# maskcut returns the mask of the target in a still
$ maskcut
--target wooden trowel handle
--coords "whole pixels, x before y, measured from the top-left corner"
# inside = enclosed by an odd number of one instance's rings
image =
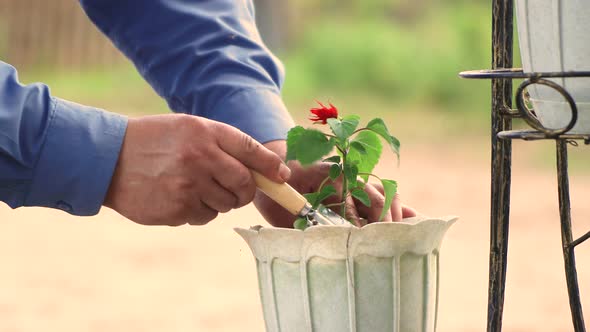
[[[286,183],[279,184],[272,181],[256,171],[251,170],[255,182],[258,188],[270,198],[294,215],[299,215],[307,203],[307,199]]]

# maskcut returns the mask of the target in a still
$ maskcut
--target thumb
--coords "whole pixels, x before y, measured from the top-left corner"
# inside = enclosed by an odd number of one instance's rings
[[[282,183],[286,181],[290,178],[291,173],[290,169],[286,166],[278,155],[268,149],[248,135],[233,127],[222,123],[218,123],[219,128],[216,132],[217,142],[220,148],[225,152],[235,158],[247,167],[260,173],[271,180],[278,183]]]

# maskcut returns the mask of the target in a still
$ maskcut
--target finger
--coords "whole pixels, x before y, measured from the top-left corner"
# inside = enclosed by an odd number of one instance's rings
[[[135,222],[141,223],[145,225],[152,225],[150,226],[159,225],[164,225],[172,227],[178,227],[183,225],[187,223],[185,219],[178,219],[168,218],[163,222],[148,223],[144,223],[137,221]]]
[[[189,218],[188,223],[190,225],[204,225],[218,216],[218,212],[214,210],[201,201],[195,207],[193,218]]]
[[[279,205],[267,196],[262,191],[258,190],[255,195],[254,204],[263,217],[274,227],[293,228],[293,223],[297,217],[290,213],[290,212]]]
[[[373,184],[367,183],[364,190],[368,195],[371,203],[370,208],[366,206],[359,201],[357,201],[357,208],[361,216],[365,216],[369,222],[376,222],[378,221],[384,207],[385,200],[383,194],[379,192]],[[387,211],[381,221],[392,221],[390,212],[387,206]]]
[[[346,207],[346,215],[344,216],[347,220],[351,222],[358,227],[362,227],[361,220],[360,222],[361,219],[358,213],[355,202],[351,196],[348,196],[345,201]]]
[[[392,221],[401,221],[403,217],[402,210],[402,204],[398,193],[396,193],[393,198],[391,206],[390,205],[391,217]]]
[[[403,218],[407,218],[416,217],[417,215],[417,211],[411,207],[402,204],[402,214]]]
[[[216,211],[223,213],[227,212],[237,206],[238,200],[237,196],[220,185],[216,181],[212,180],[206,187],[206,194],[201,197],[203,203],[204,203],[210,208]]]
[[[329,171],[331,167],[331,163],[320,162],[304,168],[297,162],[291,162],[289,165],[292,171],[298,168],[302,168],[303,172],[302,176],[306,183],[306,191],[313,192],[318,190],[318,186],[329,176]],[[331,180],[327,182],[334,185],[338,193],[342,192],[341,191],[341,177],[333,181]],[[334,184],[338,182],[339,188]]]
[[[221,149],[238,160],[247,167],[257,171],[271,180],[278,183],[283,183],[289,179],[291,172],[289,168],[285,165],[280,157],[276,154],[262,145],[251,137],[231,126],[221,123],[215,123],[219,130],[216,130],[217,136],[217,142]]]
[[[404,218],[416,217],[417,213],[413,208],[407,206],[402,203],[398,193],[396,193],[393,199],[391,207],[391,213],[393,221],[400,221]],[[384,194],[384,190],[383,186],[379,183],[375,183],[374,185],[377,190],[382,194]]]
[[[212,170],[214,180],[225,189],[233,194],[237,199],[234,206],[231,208],[238,208],[248,204],[253,200],[256,192],[256,186],[249,169],[229,154],[221,154],[216,161],[210,164],[215,168]]]

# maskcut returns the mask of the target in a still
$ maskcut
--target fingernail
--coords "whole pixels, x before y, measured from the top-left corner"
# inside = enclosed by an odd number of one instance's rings
[[[281,178],[285,181],[288,181],[291,175],[291,171],[288,167],[288,166],[282,163],[281,162],[279,169],[279,174]]]

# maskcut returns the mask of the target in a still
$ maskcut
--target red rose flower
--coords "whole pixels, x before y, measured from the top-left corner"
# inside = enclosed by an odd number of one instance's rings
[[[327,107],[320,102],[316,102],[322,107],[314,108],[313,108],[309,111],[314,114],[309,118],[309,119],[315,123],[327,124],[326,123],[328,118],[338,118],[338,112],[337,108],[330,103],[330,107]]]

